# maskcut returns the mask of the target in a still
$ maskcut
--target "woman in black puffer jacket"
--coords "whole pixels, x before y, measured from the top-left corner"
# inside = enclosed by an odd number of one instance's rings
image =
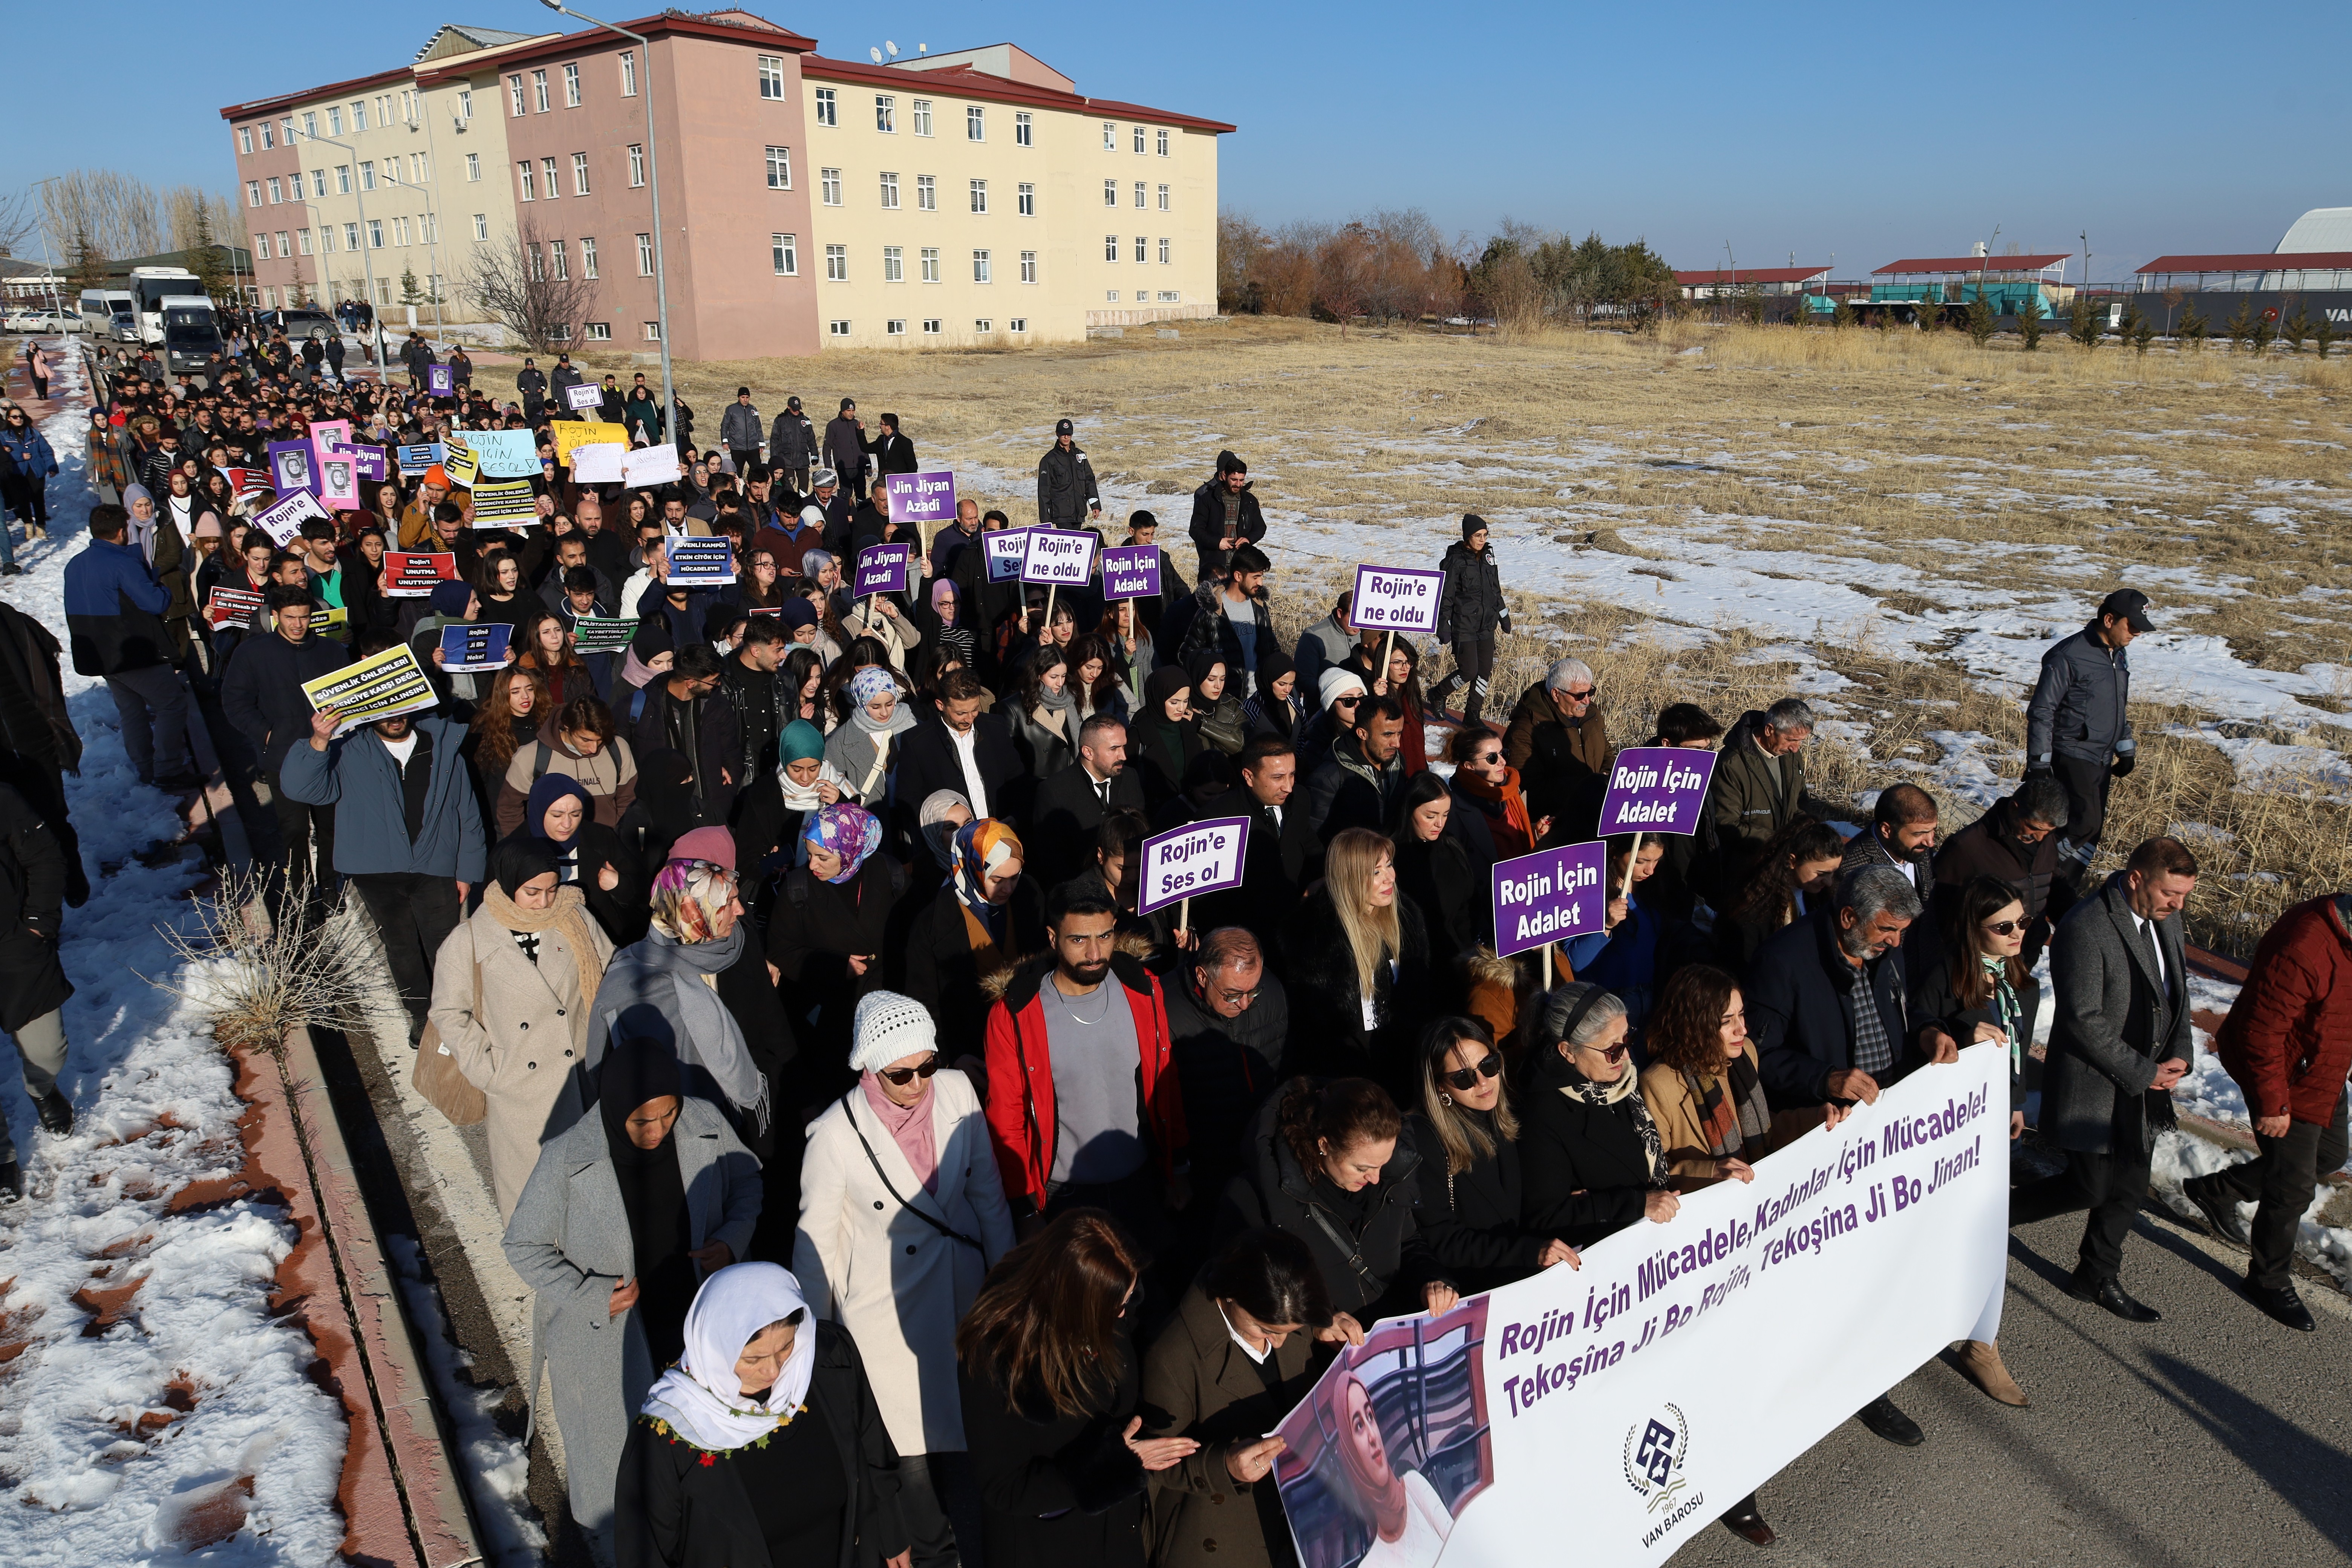
[[[1627,1016],[1622,1002],[1599,986],[1580,983],[1552,988],[1528,1008],[1522,1026],[1527,1036],[1521,1144],[1525,1227],[1582,1249],[1644,1218],[1664,1225],[1679,1209],[1656,1131],[1642,1099],[1626,1044]]]

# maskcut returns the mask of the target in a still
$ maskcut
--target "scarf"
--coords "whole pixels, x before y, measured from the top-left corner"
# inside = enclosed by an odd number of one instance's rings
[[[763,1074],[752,1061],[741,1029],[714,988],[715,976],[729,968],[743,952],[748,927],[740,921],[725,938],[686,943],[658,930],[614,956],[594,995],[593,1016],[613,1045],[644,1037],[669,1048],[681,1065],[699,1068],[757,1132],[764,1133],[769,1121],[769,1089]],[[601,1054],[592,1035],[587,1065],[593,1069]]]
[[[641,1310],[657,1306],[647,1299],[658,1279],[665,1295],[691,1294],[691,1265],[677,1268],[691,1241],[691,1223],[677,1155],[676,1123],[653,1150],[640,1149],[628,1136],[625,1122],[639,1107],[655,1099],[684,1096],[677,1059],[655,1041],[631,1040],[616,1047],[597,1078],[599,1112],[628,1225],[635,1276],[642,1282]],[[677,1315],[652,1310],[644,1321],[650,1331],[656,1317]],[[648,1342],[670,1336],[648,1332]]]
[[[125,511],[131,513],[128,529],[128,541],[137,547],[149,566],[152,566],[160,512],[155,510],[152,494],[143,486],[133,483],[123,488],[121,503]],[[144,498],[150,502],[151,515],[142,521],[136,514],[133,502]]]
[[[982,880],[1009,861],[1026,859],[1022,840],[1008,824],[990,818],[978,818],[958,830],[953,841],[947,885],[967,910],[977,917],[993,937],[1001,931],[1003,910],[988,901]]]
[[[865,1101],[892,1137],[926,1192],[937,1195],[939,1162],[932,1112],[932,1084],[924,1081],[922,1093],[913,1105],[902,1107],[889,1100],[873,1071],[860,1074]]]
[[[1507,767],[1502,783],[1497,786],[1465,769],[1457,769],[1451,779],[1454,787],[1470,797],[1490,819],[1490,833],[1495,838],[1497,857],[1502,859],[1534,848],[1533,828],[1522,791],[1519,771]]]
[[[952,806],[961,806],[968,814],[971,809],[969,800],[958,792],[942,788],[933,792],[922,801],[919,815],[919,831],[939,868],[945,870],[952,868],[953,841],[958,828],[946,818],[946,812]]]
[[[593,819],[595,802],[584,784],[574,776],[550,772],[533,782],[525,807],[525,826],[530,836],[552,850],[561,882],[568,886],[581,880],[580,848],[585,826]],[[569,838],[557,840],[546,830],[545,818],[550,809],[566,795],[578,799],[582,812],[581,823]]]
[[[584,921],[585,897],[578,887],[559,887],[553,906],[546,910],[526,910],[518,908],[495,882],[484,889],[484,906],[499,924],[510,932],[535,937],[551,931],[562,938],[575,960],[581,997],[593,998],[597,994],[603,972]]]
[[[1700,1107],[1700,1128],[1709,1153],[1717,1157],[1734,1156],[1763,1139],[1769,1125],[1770,1115],[1754,1060],[1746,1052],[1727,1061],[1724,1074],[1701,1079],[1686,1072],[1683,1076],[1687,1089]]]
[[[804,814],[815,812],[825,805],[817,786],[828,783],[845,791],[848,783],[830,761],[822,761],[819,767],[816,784],[803,789],[781,764],[776,774],[785,808]]]
[[[804,1410],[814,1370],[817,1330],[794,1276],[775,1263],[748,1262],[723,1268],[705,1281],[685,1320],[683,1358],[651,1388],[640,1411],[661,1429],[704,1451],[725,1452],[762,1442]],[[743,1394],[733,1371],[744,1347],[772,1323],[789,1320],[796,1321],[793,1349],[772,1386],[759,1399]]]
[[[2006,959],[1999,956],[1979,954],[1979,960],[1988,973],[1998,1016],[1997,1021],[2009,1039],[2011,1075],[2021,1073],[2025,1046],[2020,1036],[2021,1008],[2014,989],[2008,979]]]
[[[883,830],[877,817],[854,803],[846,800],[814,810],[803,817],[801,837],[805,842],[832,850],[841,860],[842,871],[826,880],[836,885],[849,883],[879,845]]]
[[[1620,1078],[1604,1083],[1595,1082],[1570,1068],[1569,1081],[1561,1086],[1561,1091],[1595,1107],[1613,1108],[1622,1102],[1629,1109],[1633,1123],[1643,1145],[1649,1174],[1648,1185],[1655,1189],[1669,1184],[1660,1136],[1637,1088],[1637,1078],[1630,1063]]]

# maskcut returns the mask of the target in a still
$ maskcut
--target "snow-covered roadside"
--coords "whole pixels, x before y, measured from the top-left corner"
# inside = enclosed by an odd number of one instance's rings
[[[136,783],[103,682],[65,670],[64,684],[86,754],[65,786],[94,893],[63,920],[62,959],[79,992],[65,1009],[70,1056],[60,1084],[76,1104],[78,1128],[62,1142],[42,1135],[9,1053],[0,1053],[0,1113],[7,1114],[27,1178],[28,1198],[0,1215],[0,1496],[14,1504],[4,1556],[20,1568],[79,1568],[175,1552],[191,1540],[223,1537],[208,1562],[313,1564],[331,1559],[344,1531],[335,1500],[347,1438],[341,1404],[308,1378],[316,1353],[303,1331],[269,1310],[274,1275],[296,1239],[280,1208],[246,1196],[173,1214],[173,1196],[198,1181],[231,1179],[244,1163],[233,1069],[193,1007],[146,984],[178,967],[155,926],[178,921],[195,870],[184,862],[150,868],[132,857],[181,827],[167,799]],[[65,639],[61,573],[89,537],[76,522],[94,501],[81,452],[89,395],[77,353],[60,354],[60,411],[43,426],[63,470],[50,487],[55,535],[17,549],[26,575],[0,580],[0,595]]]

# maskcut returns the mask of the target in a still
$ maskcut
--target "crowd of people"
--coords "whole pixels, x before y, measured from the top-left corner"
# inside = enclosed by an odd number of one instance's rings
[[[1434,644],[1356,628],[1346,595],[1293,640],[1276,636],[1268,520],[1241,458],[1227,450],[1192,496],[1185,568],[1162,548],[1160,597],[1107,601],[1099,582],[1047,595],[992,571],[982,536],[1016,522],[969,500],[929,539],[889,516],[880,479],[917,462],[897,415],[866,430],[850,398],[820,433],[793,397],[770,425],[742,388],[706,452],[649,397],[603,388],[635,441],[677,443],[685,477],[655,489],[576,484],[555,455],[569,360],[494,398],[474,373],[434,396],[429,344],[389,382],[348,378],[257,333],[203,383],[100,362],[88,457],[110,490],[65,578],[73,668],[107,680],[142,780],[192,788],[191,706],[251,807],[281,920],[349,885],[379,928],[421,1088],[452,1117],[482,1123],[508,1257],[535,1296],[530,1396],[561,1427],[572,1515],[603,1561],[673,1563],[1080,1564],[1291,1563],[1265,1434],[1367,1325],[1564,1266],[1619,1230],[1675,1225],[1680,1199],[1969,1049],[2005,1057],[2019,1132],[2038,1014],[2052,1013],[2040,1128],[2067,1168],[2017,1193],[2018,1219],[2089,1211],[2074,1293],[2131,1320],[2155,1316],[2121,1284],[2122,1245],[2190,1046],[2181,911],[2199,866],[2177,839],[2152,837],[2091,879],[2108,788],[2132,763],[2126,645],[2149,624],[2146,599],[2123,590],[2047,660],[2016,792],[1940,846],[1935,797],[1895,781],[1855,832],[1807,788],[1802,700],[1720,719],[1679,700],[1612,740],[1601,671],[1568,657],[1486,717],[1507,605],[1491,530],[1472,515],[1450,549]],[[2299,1194],[2345,1155],[2347,900],[2305,904],[2267,938],[2222,1042],[2264,1152],[2195,1191],[2219,1228],[2252,1238],[2251,1293],[2283,1322],[2304,1311],[2286,1276]],[[0,709],[12,759],[0,798],[5,1026],[47,1127],[67,1126],[56,925],[78,866],[58,773],[71,763],[51,635],[0,605]],[[1610,842],[1607,928],[1550,952],[1498,960],[1487,887],[1498,860],[1593,837],[1611,760],[1622,741],[1721,751],[1698,835]],[[358,506],[273,542],[267,448],[339,419],[385,464]],[[1243,884],[1172,915],[1137,910],[1141,843],[1157,831],[1223,816],[1251,822]],[[534,430],[542,464],[530,523],[481,525],[446,462],[404,470],[397,451],[481,429]],[[1108,524],[1089,460],[1065,419],[1040,460],[1035,522],[1163,547],[1152,512]],[[406,644],[438,701],[348,729],[303,683]],[[491,619],[514,627],[503,669],[444,672],[441,629]],[[853,597],[844,584],[862,548],[905,538],[919,548],[908,590]],[[720,591],[671,579],[667,552],[682,536],[727,540],[737,580]],[[394,593],[385,554],[446,552],[456,570],[420,598]],[[2027,1401],[1990,1337],[1961,1347],[1964,1373],[2004,1404]],[[1922,1432],[1883,1394],[1859,1418],[1901,1445]],[[582,621],[633,621],[625,648],[583,651]],[[1773,1538],[1752,1495],[1723,1520],[1759,1545]]]

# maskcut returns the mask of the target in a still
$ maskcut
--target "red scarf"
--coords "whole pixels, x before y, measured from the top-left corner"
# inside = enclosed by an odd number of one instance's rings
[[[1535,847],[1533,828],[1520,788],[1520,775],[1517,768],[1506,768],[1500,786],[1489,785],[1485,779],[1466,770],[1456,771],[1454,781],[1475,800],[1500,803],[1501,814],[1487,813],[1490,831],[1498,858],[1507,858],[1530,852]]]

